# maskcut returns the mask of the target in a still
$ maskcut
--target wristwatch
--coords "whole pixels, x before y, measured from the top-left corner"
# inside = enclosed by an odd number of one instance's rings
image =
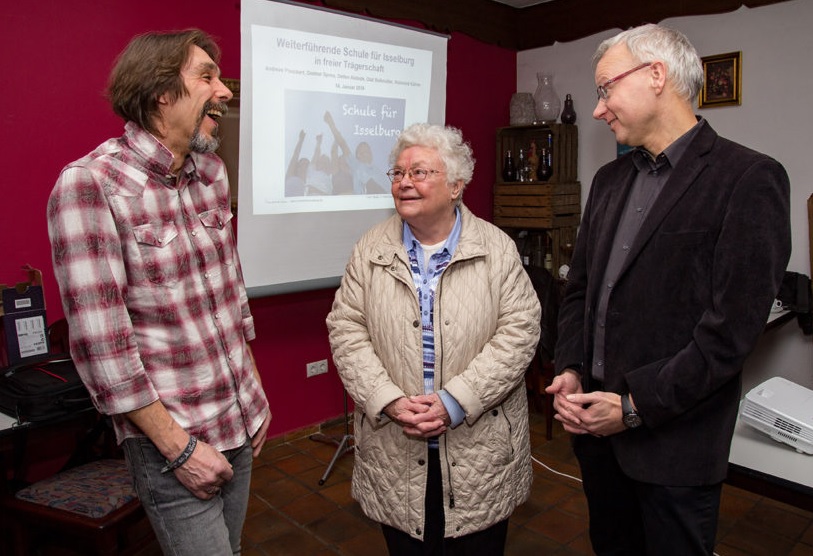
[[[629,394],[622,394],[621,399],[622,411],[623,415],[622,420],[624,424],[627,428],[634,428],[638,427],[643,423],[641,418],[632,406],[629,398]]]

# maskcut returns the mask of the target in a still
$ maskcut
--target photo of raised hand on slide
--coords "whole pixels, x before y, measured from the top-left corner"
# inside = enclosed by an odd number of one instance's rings
[[[348,166],[352,174],[353,194],[373,194],[384,193],[389,190],[389,181],[384,170],[374,164],[372,148],[366,141],[359,142],[354,152],[338,129],[330,112],[326,111],[324,117],[325,121],[333,134],[335,142],[341,151],[341,158]]]

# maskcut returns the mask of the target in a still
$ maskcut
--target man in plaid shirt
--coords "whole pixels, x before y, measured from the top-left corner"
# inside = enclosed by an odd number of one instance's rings
[[[252,460],[262,449],[271,415],[248,342],[256,336],[232,232],[229,186],[224,164],[216,155],[218,123],[232,94],[219,79],[219,48],[209,36],[197,29],[172,33],[149,33],[135,38],[120,55],[111,75],[108,92],[115,112],[126,121],[124,136],[109,140],[62,171],[48,203],[48,220],[54,266],[70,331],[71,353],[99,411],[111,415],[139,495],[165,554],[237,554],[247,506]]]

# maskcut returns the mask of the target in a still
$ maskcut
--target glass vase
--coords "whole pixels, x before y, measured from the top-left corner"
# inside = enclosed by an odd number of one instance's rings
[[[532,125],[535,119],[535,104],[531,93],[523,92],[519,92],[512,95],[510,103],[510,125]]]
[[[561,108],[561,100],[553,86],[553,75],[549,73],[537,72],[538,85],[533,95],[537,122],[545,125],[555,123],[559,115]]]

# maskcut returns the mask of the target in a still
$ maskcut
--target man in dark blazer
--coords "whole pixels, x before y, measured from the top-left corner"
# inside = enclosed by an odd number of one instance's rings
[[[742,367],[764,327],[790,255],[789,182],[784,168],[775,160],[718,136],[706,121],[694,116],[693,106],[703,81],[702,62],[684,35],[659,26],[647,25],[626,31],[602,43],[593,58],[599,99],[593,116],[608,123],[618,142],[638,148],[601,168],[594,178],[577,239],[560,317],[555,357],[558,375],[549,389],[564,429],[574,434],[574,450],[580,463],[589,508],[591,541],[596,554],[713,554],[720,498],[740,396]]]

